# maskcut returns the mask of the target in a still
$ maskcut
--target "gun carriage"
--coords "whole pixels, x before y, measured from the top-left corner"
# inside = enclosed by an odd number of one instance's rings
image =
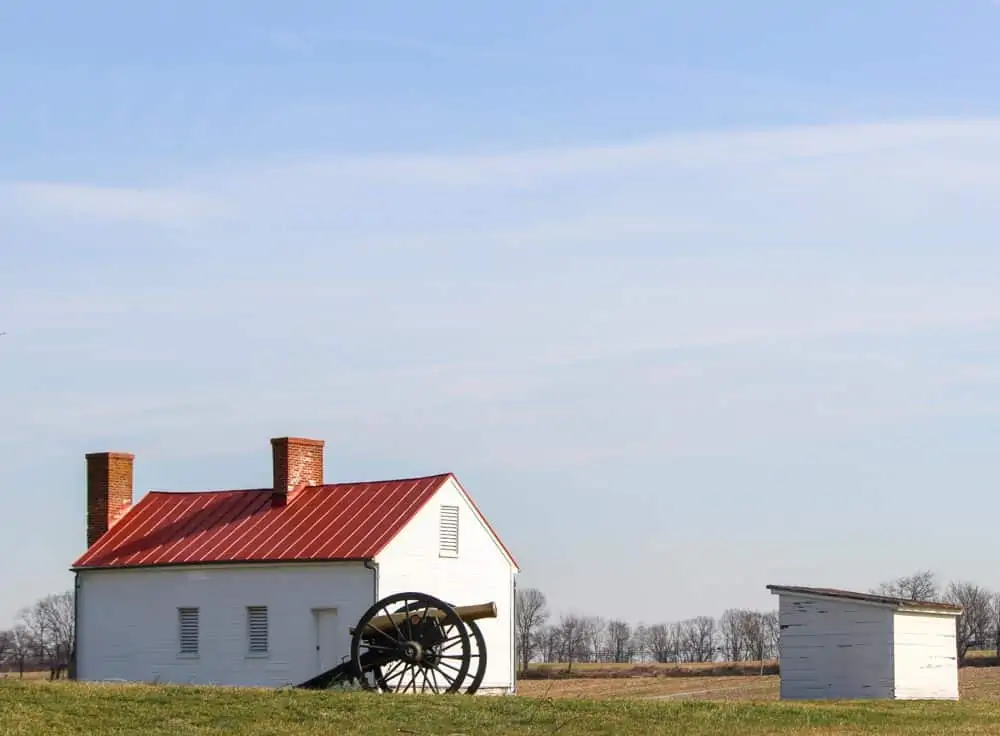
[[[495,602],[463,606],[453,606],[433,596],[417,592],[405,592],[392,595],[378,601],[364,613],[356,626],[351,629],[351,654],[344,662],[299,685],[300,688],[319,689],[347,683],[359,683],[364,689],[385,692],[476,693],[486,672],[487,656],[485,639],[476,621],[498,616]]]

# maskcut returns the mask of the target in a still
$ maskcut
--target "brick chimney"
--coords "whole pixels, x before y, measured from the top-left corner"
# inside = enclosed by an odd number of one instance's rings
[[[131,504],[133,499],[133,454],[116,452],[99,452],[86,454],[87,472],[87,546],[90,547],[100,538]]]
[[[273,462],[273,501],[275,505],[283,505],[287,499],[287,493],[299,484],[314,485],[323,485],[324,441],[304,438],[284,437],[271,439]]]

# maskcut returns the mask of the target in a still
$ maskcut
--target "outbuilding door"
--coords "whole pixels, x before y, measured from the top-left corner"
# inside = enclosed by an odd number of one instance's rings
[[[350,647],[350,640],[346,631],[341,631],[340,621],[337,608],[317,608],[312,610],[314,620],[316,639],[316,674],[322,673],[339,665],[345,656],[349,655]]]

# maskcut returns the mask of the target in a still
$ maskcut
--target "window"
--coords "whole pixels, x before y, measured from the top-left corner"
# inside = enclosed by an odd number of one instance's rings
[[[187,655],[197,655],[199,650],[199,609],[195,607],[182,607],[178,609],[179,626],[180,654]]]
[[[247,606],[248,634],[248,651],[252,654],[266,654],[268,651],[268,631],[267,606]]]
[[[457,557],[459,546],[459,507],[442,505],[440,509],[439,548],[439,555],[445,557]]]

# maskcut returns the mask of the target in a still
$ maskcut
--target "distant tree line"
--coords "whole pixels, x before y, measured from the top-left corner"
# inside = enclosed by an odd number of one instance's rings
[[[18,613],[14,626],[8,630],[0,630],[0,672],[13,672],[21,676],[27,671],[47,670],[51,679],[59,679],[67,674],[74,645],[74,626],[75,608],[73,591],[46,596]]]
[[[571,613],[552,616],[545,594],[535,587],[517,590],[515,617],[516,650],[519,670],[525,672],[531,663],[561,663],[571,670],[574,663],[713,663],[765,662],[777,659],[779,631],[778,612],[731,608],[718,617],[700,616],[676,622],[650,624]],[[943,585],[931,571],[919,571],[911,575],[884,582],[869,591],[874,594],[919,601],[960,604],[964,610],[956,621],[957,655],[964,664],[972,650],[1000,651],[1000,594],[969,581],[952,581]]]
[[[517,592],[515,618],[516,646],[519,669],[524,672],[532,662],[566,664],[570,670],[574,663],[672,663],[765,662],[777,657],[778,619],[776,611],[760,611],[745,609],[727,609],[719,618],[700,616],[676,622],[647,624],[565,612],[553,621],[544,593],[534,588],[524,588]]]

